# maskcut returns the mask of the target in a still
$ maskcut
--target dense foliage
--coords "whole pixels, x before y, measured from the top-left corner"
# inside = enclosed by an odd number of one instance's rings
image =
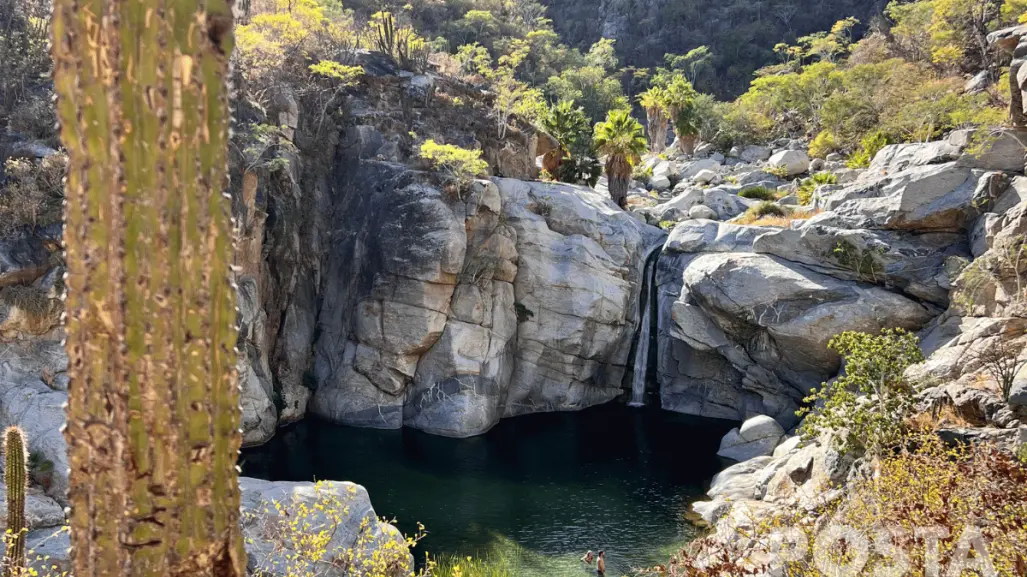
[[[878,335],[856,332],[845,332],[831,339],[828,346],[844,358],[844,373],[836,379],[813,391],[806,401],[812,408],[800,412],[806,416],[802,430],[808,438],[816,438],[824,434],[832,435],[837,449],[843,452],[862,452],[878,454],[895,446],[905,433],[906,419],[910,415],[914,398],[914,390],[903,374],[906,368],[924,360],[916,335],[899,329],[886,329]]]

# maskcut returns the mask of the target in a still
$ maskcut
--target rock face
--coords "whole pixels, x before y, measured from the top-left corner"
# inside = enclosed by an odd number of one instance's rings
[[[464,199],[445,194],[420,175],[394,165],[363,163],[337,193],[353,200],[338,227],[338,241],[331,247],[314,357],[312,413],[337,423],[384,428],[414,427],[436,434],[459,437],[484,433],[503,417],[541,411],[574,410],[609,401],[620,394],[637,318],[636,298],[645,252],[662,234],[615,208],[609,199],[585,188],[502,179],[478,182]]]

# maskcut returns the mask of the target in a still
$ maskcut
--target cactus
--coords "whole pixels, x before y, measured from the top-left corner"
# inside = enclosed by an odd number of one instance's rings
[[[375,29],[377,34],[376,41],[379,51],[389,55],[393,57],[396,45],[396,36],[395,17],[389,12],[379,12],[372,17],[375,22]]]
[[[28,475],[24,433],[17,427],[10,427],[4,432],[3,449],[5,461],[5,482],[7,490],[6,549],[5,556],[4,577],[17,577],[25,572],[25,543],[27,528],[25,513],[26,488]]]
[[[55,85],[62,140],[69,154],[65,201],[64,247],[67,255],[66,336],[70,380],[65,435],[68,444],[72,573],[78,577],[178,577],[191,576],[242,577],[246,567],[239,521],[240,500],[236,464],[241,441],[234,298],[231,280],[232,228],[225,197],[227,145],[230,117],[226,81],[233,42],[231,0],[55,0],[52,24]]]

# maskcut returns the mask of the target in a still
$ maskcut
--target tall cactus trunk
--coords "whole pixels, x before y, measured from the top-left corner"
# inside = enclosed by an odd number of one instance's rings
[[[66,439],[69,444],[72,566],[75,577],[192,576],[241,577],[246,569],[239,523],[239,489],[235,466],[241,441],[238,385],[235,373],[236,317],[230,275],[232,228],[225,197],[229,113],[226,81],[232,41],[232,0],[55,0],[53,24],[54,76],[62,138],[70,157],[66,188],[64,240],[67,258],[67,347],[70,377]]]
[[[7,492],[6,542],[3,577],[19,577],[25,573],[25,543],[27,532],[25,513],[26,490],[28,473],[27,468],[26,443],[23,432],[17,427],[10,427],[4,432],[3,449],[5,464],[5,472],[4,476]]]

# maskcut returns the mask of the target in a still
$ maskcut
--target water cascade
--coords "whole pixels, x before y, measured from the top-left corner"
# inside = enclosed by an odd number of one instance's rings
[[[657,332],[659,312],[656,277],[658,260],[663,248],[663,244],[658,244],[651,249],[647,255],[642,278],[642,283],[639,296],[639,307],[641,320],[639,333],[636,340],[633,362],[632,396],[628,406],[641,407],[645,405],[645,392],[650,372],[651,356],[656,346],[655,337]]]

